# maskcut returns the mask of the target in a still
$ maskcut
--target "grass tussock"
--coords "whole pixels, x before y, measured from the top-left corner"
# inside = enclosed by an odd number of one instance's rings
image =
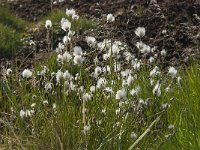
[[[41,18],[41,27],[40,25],[41,30],[43,30],[45,25],[45,21],[47,20],[51,20],[52,24],[51,32],[52,40],[51,38],[52,42],[53,48],[56,48],[60,39],[62,39],[66,34],[66,32],[61,29],[61,19],[64,18],[68,19],[71,22],[72,26],[71,30],[74,31],[75,31],[76,34],[81,34],[85,31],[90,29],[94,29],[96,27],[96,23],[93,21],[89,20],[84,17],[80,16],[81,17],[77,20],[74,20],[70,17],[66,15],[66,14],[63,10],[55,9],[49,15],[44,18]]]
[[[0,58],[10,58],[16,54],[17,52],[21,50],[23,43],[21,40],[25,31],[26,27],[27,27],[28,23],[17,17],[8,9],[1,6],[0,7]]]
[[[4,67],[1,73],[2,77],[0,83],[0,105],[1,143],[7,146],[7,149],[56,149],[106,149],[110,150],[117,149],[167,149],[200,149],[200,121],[198,116],[199,112],[200,80],[200,69],[199,65],[191,65],[186,71],[176,67],[171,66],[165,70],[159,69],[159,59],[165,60],[166,52],[161,52],[143,43],[142,39],[145,35],[145,28],[139,27],[135,32],[139,42],[136,43],[138,55],[132,54],[126,43],[106,39],[102,41],[97,41],[95,37],[88,36],[84,38],[88,46],[88,50],[82,50],[82,48],[74,44],[74,35],[68,34],[69,29],[65,31],[65,38],[52,53],[47,53],[48,60],[41,62],[35,62],[33,68],[25,69],[19,72],[17,68],[8,68]],[[109,24],[114,21],[114,16],[110,15],[107,20]],[[50,21],[46,30],[50,31],[52,27]],[[65,23],[69,23],[67,19],[61,26],[67,28]],[[112,39],[112,31],[107,33]],[[161,58],[156,57],[155,54],[160,54]],[[91,59],[91,52],[94,53]]]
[[[5,89],[1,98],[1,103],[0,107],[2,112],[8,112],[12,115],[8,118],[2,114],[3,120],[8,122],[10,117],[12,123],[3,126],[2,135],[9,138],[2,138],[5,143],[9,142],[18,147],[24,147],[30,149],[60,149],[60,147],[74,149],[80,148],[97,149],[115,149],[119,147],[123,149],[130,149],[137,148],[146,149],[151,145],[152,149],[167,149],[171,148],[182,149],[199,149],[199,119],[198,115],[199,109],[199,95],[200,91],[199,80],[200,69],[198,65],[190,67],[186,72],[180,70],[181,82],[173,85],[170,93],[163,93],[162,97],[156,98],[152,93],[152,89],[149,83],[149,71],[146,69],[137,74],[139,78],[130,85],[130,89],[140,85],[141,89],[138,95],[132,97],[128,93],[127,102],[129,104],[124,104],[125,101],[121,104],[115,99],[115,95],[105,95],[104,89],[98,89],[92,94],[92,98],[85,102],[84,106],[83,96],[79,88],[70,91],[67,86],[63,78],[58,86],[51,78],[51,74],[46,73],[44,81],[40,80],[44,77],[35,76],[36,79],[22,79],[20,88],[15,80],[14,75],[8,79],[7,83],[3,85]],[[90,88],[93,83],[90,78],[90,73],[81,67],[70,65],[65,65],[63,69],[71,70],[74,74],[81,73],[80,80],[73,84],[78,85],[83,85],[84,91],[90,94]],[[143,108],[144,113],[134,109],[134,103],[142,102],[140,98],[148,98],[152,99],[148,102],[150,106]],[[49,69],[48,72],[56,72],[58,66],[55,66],[56,57],[52,56],[49,60],[43,64]],[[20,117],[20,110],[29,110],[35,111],[31,115],[23,118]],[[121,80],[116,80],[115,84],[112,88],[115,94],[121,86]],[[45,85],[51,79],[53,90],[48,91],[44,89]],[[36,67],[35,73],[44,69],[41,64]],[[106,76],[106,79],[117,78],[116,74]],[[170,83],[171,78],[166,78],[162,81],[166,84]],[[85,116],[85,123],[83,122],[83,106],[86,109]],[[41,82],[39,87],[35,87],[34,80]],[[107,84],[111,86],[112,83],[109,80]],[[166,103],[170,107],[163,107]],[[12,92],[13,90],[17,92],[14,95]],[[162,88],[162,93],[166,90]],[[119,104],[123,106],[119,108]],[[89,125],[84,127],[84,124]]]
[[[14,30],[16,30],[18,32],[24,31],[27,26],[27,22],[26,22],[23,20],[17,17],[8,9],[4,7],[0,6],[0,23],[13,29]]]
[[[175,134],[169,139],[167,139],[165,145],[164,143],[164,148],[167,149],[199,149],[200,147],[200,120],[199,116],[200,104],[199,100],[200,92],[200,66],[199,62],[193,62],[186,70],[182,71],[181,72],[181,76],[182,78],[180,88],[174,90],[172,94],[175,98],[171,106],[171,108],[168,114],[167,119],[170,121],[174,122],[175,126]]]
[[[21,47],[23,44],[21,40],[22,36],[22,34],[18,32],[17,32],[11,28],[0,23],[0,58],[4,57],[9,58],[10,58],[15,55],[19,50],[20,52]]]

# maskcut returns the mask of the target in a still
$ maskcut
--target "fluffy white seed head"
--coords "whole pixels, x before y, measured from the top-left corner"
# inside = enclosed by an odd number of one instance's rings
[[[130,136],[130,137],[132,140],[136,140],[137,138],[137,134],[134,132],[132,132]]]
[[[126,69],[126,70],[120,72],[122,77],[123,78],[127,78],[130,74],[131,76],[131,70],[130,69]]]
[[[136,62],[133,66],[134,69],[136,70],[140,70],[141,64],[140,62]]]
[[[90,92],[93,93],[95,92],[95,86],[91,86],[90,88]]]
[[[82,56],[78,55],[76,55],[73,60],[75,65],[81,65],[83,63],[84,59]]]
[[[134,79],[133,76],[129,75],[127,79],[127,84],[129,87],[132,83]]]
[[[107,80],[104,78],[99,78],[97,82],[97,86],[95,87],[100,88],[105,87],[107,83]]]
[[[49,83],[46,83],[44,89],[45,87],[46,92],[47,91],[53,90],[52,89],[53,84],[51,82],[47,82]]]
[[[44,100],[43,103],[43,105],[47,105],[48,104],[48,100]]]
[[[72,77],[68,70],[66,70],[63,75],[63,78],[66,80],[70,80]]]
[[[107,87],[103,90],[106,91],[108,93],[113,93],[113,91],[111,87]]]
[[[59,54],[57,56],[57,62],[59,63],[63,63],[63,55]]]
[[[72,59],[72,57],[70,53],[66,51],[62,56],[63,60],[63,61],[68,62]]]
[[[110,23],[115,21],[115,18],[112,14],[108,14],[107,17],[107,23]]]
[[[97,43],[97,48],[98,50],[103,51],[105,48],[105,43],[104,42],[101,42]]]
[[[63,43],[66,44],[71,41],[71,38],[67,37],[69,36],[64,36],[63,39]]]
[[[73,9],[66,9],[66,15],[68,16],[72,16],[76,14],[75,10]]]
[[[25,111],[24,110],[20,110],[20,117],[23,119],[25,115]]]
[[[45,66],[43,66],[43,68],[39,73],[39,75],[44,76],[45,76],[45,74],[50,70]]]
[[[166,34],[167,32],[167,30],[162,30],[162,34]]]
[[[31,108],[34,108],[36,105],[36,103],[32,103],[31,106]]]
[[[169,129],[173,130],[175,127],[173,124],[171,124],[168,126],[168,130]]]
[[[79,19],[79,15],[73,14],[72,17],[73,20],[78,20]]]
[[[166,56],[166,50],[164,48],[161,52],[161,56],[164,56],[162,57]]]
[[[58,45],[58,47],[56,49],[56,53],[61,54],[59,53],[63,53],[61,52],[64,50],[65,46],[63,43],[59,42]]]
[[[145,32],[146,32],[144,27],[139,27],[135,30],[135,34],[140,38],[143,38],[141,37],[145,36]]]
[[[83,96],[83,100],[86,101],[90,100],[92,97],[89,93],[84,93]]]
[[[79,55],[81,56],[83,53],[82,48],[79,46],[75,46],[73,49],[73,54],[74,56]]]
[[[139,85],[134,88],[136,89],[132,89],[130,92],[131,95],[133,96],[137,96],[141,89],[141,87]]]
[[[151,65],[155,60],[154,57],[150,57],[149,60],[148,60]]]
[[[58,70],[56,74],[56,79],[57,83],[60,83],[60,79],[61,80],[63,76],[63,72],[60,70]]]
[[[152,49],[150,48],[151,47],[145,44],[141,41],[139,42],[138,43],[137,41],[136,46],[141,53],[146,54],[150,53]]]
[[[61,28],[65,31],[72,29],[71,28],[71,22],[68,21],[70,20],[63,18],[62,17],[61,24]]]
[[[102,72],[102,68],[98,66],[95,68],[94,75],[96,77],[98,77]]]
[[[156,51],[157,47],[155,46],[151,48],[150,52],[152,52],[152,53]]]
[[[136,42],[136,46],[139,50],[143,49],[143,48],[145,44],[141,41],[140,42]]]
[[[116,94],[116,99],[118,100],[122,100],[126,98],[127,93],[125,89],[124,88],[119,90],[118,90]]]
[[[119,54],[120,50],[119,46],[117,44],[113,43],[113,44],[109,50],[110,55],[109,53],[110,56],[112,53],[112,56],[117,56]]]
[[[31,117],[34,112],[34,110],[27,110],[23,111],[25,110],[20,110],[20,116],[23,120],[24,117]]]
[[[151,52],[151,50],[150,46],[149,46],[145,44],[144,44],[142,49],[140,49],[140,52],[144,54],[147,54]]]
[[[52,23],[51,20],[47,20],[46,19],[45,28],[50,29],[52,27]]]
[[[175,78],[177,75],[177,70],[173,67],[169,67],[168,74],[173,78]]]
[[[69,30],[68,33],[68,37],[70,38],[74,36],[75,35],[75,31]]]
[[[166,87],[165,90],[166,92],[170,92],[171,90],[170,86]]]
[[[177,77],[177,81],[180,85],[180,82],[182,78],[179,76]]]
[[[155,86],[153,90],[153,95],[158,97],[161,96],[161,81],[159,80]]]
[[[110,53],[105,53],[104,55],[103,53],[103,58],[104,60],[108,60],[110,57]]]
[[[30,78],[32,75],[33,74],[29,69],[25,69],[22,73],[22,77],[25,78]]]
[[[9,76],[12,74],[12,71],[9,67],[6,71],[6,75]]]
[[[86,39],[87,44],[92,47],[95,47],[97,42],[96,41],[95,37],[87,36]]]
[[[86,134],[90,131],[91,127],[90,125],[85,125],[83,129],[84,134]]]
[[[160,73],[159,69],[156,65],[153,70],[150,71],[150,77],[153,77],[160,74]]]

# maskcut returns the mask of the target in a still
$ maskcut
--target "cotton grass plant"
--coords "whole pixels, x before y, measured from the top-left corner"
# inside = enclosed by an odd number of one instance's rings
[[[145,35],[145,28],[140,28],[136,29],[136,36],[140,37],[135,49],[139,55],[135,56],[124,42],[111,39],[105,39],[99,42],[95,37],[89,36],[84,38],[90,49],[97,52],[93,59],[89,59],[90,52],[76,45],[74,41],[73,26],[68,27],[71,22],[67,18],[63,18],[60,26],[65,33],[63,41],[59,43],[54,53],[47,53],[49,59],[21,72],[15,72],[10,68],[2,67],[1,89],[0,94],[1,122],[1,143],[6,144],[8,149],[99,149],[149,149],[162,149],[175,148],[179,149],[188,148],[199,148],[199,141],[198,118],[197,113],[199,109],[198,100],[199,95],[198,80],[199,66],[195,66],[196,70],[191,69],[184,75],[172,66],[167,70],[162,70],[151,61],[147,61],[147,54],[156,60],[155,54],[160,52],[155,48],[142,43],[142,39]],[[111,14],[108,17],[108,23],[116,21]],[[77,13],[69,9],[67,14],[71,17]],[[189,139],[185,139],[184,134],[188,135]],[[189,103],[194,98],[193,104]],[[185,100],[186,104],[184,104],[183,99]]]

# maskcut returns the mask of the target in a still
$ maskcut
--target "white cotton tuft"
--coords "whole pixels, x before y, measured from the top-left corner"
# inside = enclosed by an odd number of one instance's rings
[[[48,30],[49,29],[52,27],[52,23],[51,20],[46,20],[45,26]]]
[[[66,15],[68,16],[72,16],[76,14],[75,10],[73,9],[66,9]]]
[[[74,58],[74,64],[77,65],[81,65],[83,63],[84,59],[82,56],[78,55],[77,54]]]
[[[107,23],[110,23],[115,21],[115,18],[112,14],[108,14],[107,17]]]
[[[119,100],[125,99],[127,94],[126,90],[124,88],[119,90],[118,90],[116,94],[116,99]]]
[[[28,69],[25,69],[22,73],[22,77],[25,78],[30,78],[32,76],[32,72]]]
[[[62,17],[61,24],[61,28],[65,31],[72,29],[71,28],[71,22],[68,21],[70,20],[63,18]]]
[[[73,54],[74,56],[79,55],[81,56],[83,53],[82,48],[79,46],[75,46],[73,49]]]
[[[139,27],[135,30],[135,34],[140,38],[143,38],[141,37],[145,36],[145,32],[146,32],[144,27]]]
[[[159,80],[155,86],[153,90],[153,95],[158,97],[161,96],[161,80]]]
[[[177,75],[177,70],[173,67],[169,67],[168,72],[169,75],[173,78],[175,78]]]

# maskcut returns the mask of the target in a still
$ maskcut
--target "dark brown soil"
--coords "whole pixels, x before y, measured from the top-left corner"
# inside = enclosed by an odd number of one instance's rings
[[[113,35],[115,38],[125,42],[135,51],[135,44],[138,39],[135,35],[134,31],[139,25],[146,28],[146,35],[143,41],[151,46],[157,46],[158,52],[163,49],[167,50],[166,65],[172,64],[178,64],[181,62],[187,62],[188,58],[192,55],[199,57],[200,33],[200,0],[173,0],[175,1],[167,0],[99,0],[74,0],[73,2],[66,0],[67,2],[62,3],[54,5],[53,4],[53,8],[59,8],[63,9],[68,8],[73,8],[77,10],[80,15],[84,15],[90,18],[106,18],[107,13],[112,13],[115,15],[116,19],[115,23],[112,26]],[[16,15],[29,21],[36,21],[42,17],[45,16],[51,12],[51,7],[49,3],[44,0],[33,0],[25,1],[21,0],[15,3],[10,3],[9,6],[16,14]],[[163,35],[163,30],[167,32]]]

